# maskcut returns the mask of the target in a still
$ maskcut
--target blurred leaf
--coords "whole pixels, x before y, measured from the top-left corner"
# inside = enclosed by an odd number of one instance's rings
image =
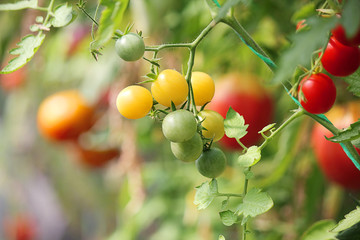
[[[66,3],[61,5],[60,5],[55,8],[54,15],[50,22],[51,22],[51,25],[55,27],[63,27],[67,25],[74,19],[76,15],[73,14],[73,8]]]
[[[326,139],[337,143],[350,141],[358,139],[360,136],[360,121],[358,121],[352,124],[346,129],[342,131],[337,135],[329,138],[326,137]]]
[[[196,191],[194,203],[197,207],[200,211],[200,209],[204,209],[208,207],[216,196],[217,196],[218,192],[218,188],[217,181],[214,179],[209,182],[205,182],[200,185],[201,186],[196,187]]]
[[[129,0],[117,0],[113,1],[105,0],[101,0],[101,4],[106,8],[102,11],[99,23],[99,27],[96,34],[95,42],[91,46],[93,50],[98,50],[108,42],[113,36],[115,31],[119,28],[125,11],[128,5]]]
[[[222,211],[226,209],[228,205],[229,201],[229,199],[225,199],[227,200],[222,201],[221,208]]]
[[[296,11],[292,17],[292,22],[296,23],[297,22],[304,19],[309,17],[315,13],[316,7],[315,3],[311,2],[310,3],[303,5],[300,9]]]
[[[336,226],[336,227],[331,230],[333,232],[339,232],[349,228],[357,223],[359,223],[360,221],[360,207],[357,207],[357,208],[346,215],[345,214],[345,218],[339,222]]]
[[[349,84],[347,88],[350,92],[354,94],[355,96],[360,97],[360,67],[356,72],[349,76],[341,78]]]
[[[22,38],[20,42],[17,45],[20,47],[15,48],[10,51],[10,54],[15,55],[19,55],[11,60],[0,72],[0,74],[3,74],[10,73],[18,69],[27,63],[34,55],[40,46],[43,42],[45,35],[41,33],[39,33],[39,34],[35,36],[30,34]]]
[[[341,19],[340,20],[345,29],[348,36],[354,36],[359,28],[360,28],[360,13],[359,15],[360,9],[360,1],[358,0],[347,0],[345,3]]]
[[[302,235],[301,240],[327,240],[336,239],[335,237],[335,233],[331,233],[330,230],[335,224],[336,223],[332,220],[323,220],[319,221],[314,224]]]
[[[238,215],[237,215],[233,212],[230,210],[226,210],[228,211],[223,211],[219,213],[220,215],[220,217],[222,221],[225,226],[230,226],[238,222],[239,221],[238,219]]]
[[[219,235],[219,236],[218,240],[225,240],[225,237],[223,235]]]
[[[292,46],[284,52],[282,56],[278,62],[279,67],[275,73],[274,82],[283,82],[290,79],[292,77],[296,67],[300,65],[306,67],[310,66],[311,61],[311,57],[314,51],[319,49],[323,47],[327,41],[330,31],[335,25],[337,21],[336,17],[330,18],[313,17],[305,20],[309,27],[309,31],[301,31],[296,34],[292,36]]]
[[[360,223],[357,223],[349,228],[343,231],[342,231],[336,235],[336,238],[340,240],[356,240],[360,239]]]
[[[261,192],[261,190],[257,188],[253,188],[244,196],[243,201],[244,202],[240,204],[237,211],[240,216],[242,213],[244,218],[250,217],[254,217],[258,215],[262,214],[271,209],[273,205],[273,201],[269,195],[265,192]]]
[[[19,1],[14,3],[10,3],[0,4],[0,11],[18,10],[29,8],[36,8],[38,4],[38,0],[25,0],[23,1]]]
[[[251,147],[247,149],[246,153],[239,156],[238,161],[239,165],[243,167],[249,167],[255,165],[261,158],[261,153],[260,149],[256,146],[251,146]]]
[[[227,137],[239,139],[246,135],[247,133],[246,129],[248,128],[248,125],[245,125],[245,121],[243,117],[238,113],[230,107],[227,113],[226,118],[224,121],[225,132]]]

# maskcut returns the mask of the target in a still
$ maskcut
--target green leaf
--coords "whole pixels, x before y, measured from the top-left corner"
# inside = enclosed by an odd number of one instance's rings
[[[347,128],[339,133],[338,135],[328,138],[326,139],[333,142],[338,143],[344,142],[351,141],[358,139],[360,136],[360,121],[358,121],[354,123],[350,125],[351,126]]]
[[[315,13],[316,7],[315,3],[311,2],[310,3],[303,5],[300,9],[296,11],[292,17],[292,22],[296,23],[296,22],[304,19],[309,17]]]
[[[274,129],[274,127],[276,124],[277,123],[274,123],[270,124],[266,126],[261,130],[258,132],[259,134],[264,133],[270,130]]]
[[[335,25],[337,21],[336,17],[330,18],[313,17],[305,20],[309,27],[309,31],[301,31],[292,37],[292,46],[284,52],[278,63],[278,68],[275,73],[274,82],[283,82],[291,78],[296,67],[299,65],[306,67],[310,67],[310,60],[313,52],[323,47],[327,41],[328,36],[330,31]]]
[[[360,207],[356,207],[356,209],[347,214],[344,219],[339,222],[331,231],[334,232],[339,232],[351,227],[352,226],[359,222],[360,222]]]
[[[244,196],[243,201],[238,207],[237,211],[240,216],[242,214],[244,218],[250,217],[254,217],[258,215],[262,214],[269,210],[273,205],[273,201],[269,195],[265,192],[261,192],[261,190],[257,188],[253,188]]]
[[[230,210],[226,210],[228,211],[223,211],[219,213],[223,224],[226,226],[230,226],[238,222],[239,221],[238,216],[239,215],[237,215],[233,212]]]
[[[340,20],[342,24],[345,29],[347,35],[351,37],[355,35],[357,31],[360,27],[360,13],[359,15],[360,9],[360,1],[358,0],[347,0],[345,3],[343,10],[342,16]]]
[[[247,133],[246,129],[248,128],[248,125],[245,125],[245,121],[243,117],[238,113],[230,107],[227,113],[226,118],[224,121],[225,133],[227,137],[239,139],[246,135]]]
[[[106,8],[102,11],[99,23],[99,27],[96,33],[95,42],[91,46],[92,50],[98,50],[108,42],[113,36],[116,30],[116,29],[120,28],[120,25],[122,21],[124,13],[128,5],[129,0],[115,0],[111,1],[107,0],[101,0],[101,4]]]
[[[349,228],[343,231],[342,231],[336,235],[336,239],[341,240],[359,240],[360,238],[360,223],[357,223]]]
[[[197,207],[200,211],[200,209],[204,209],[208,207],[216,196],[217,196],[218,192],[218,188],[217,181],[214,179],[209,182],[205,182],[200,185],[201,186],[196,187],[196,191],[194,203]]]
[[[61,5],[60,5],[55,8],[54,15],[52,19],[50,21],[51,25],[55,27],[62,27],[66,26],[71,23],[74,19],[76,15],[73,14],[73,8],[66,3]]]
[[[347,90],[348,90],[355,95],[355,96],[360,97],[360,67],[356,72],[350,75],[351,76],[343,77],[342,79],[349,84],[347,88]]]
[[[222,200],[221,209],[223,211],[227,208],[229,201],[229,199],[227,199],[223,201]]]
[[[43,42],[45,35],[41,33],[41,35],[39,32],[39,34],[35,36],[30,34],[22,38],[20,42],[17,45],[20,47],[15,48],[10,51],[10,54],[15,55],[20,55],[9,61],[9,62],[0,72],[0,74],[5,74],[10,73],[18,69],[27,63],[34,55],[40,46]]]
[[[321,220],[312,225],[310,228],[306,230],[306,232],[302,235],[301,240],[327,240],[336,239],[335,237],[335,233],[330,232],[330,230],[335,224],[336,223],[332,220]]]
[[[23,1],[19,1],[14,3],[10,3],[0,4],[0,11],[20,10],[22,9],[31,8],[36,8],[38,5],[38,0],[25,0]]]
[[[226,240],[224,236],[223,235],[219,235],[219,236],[218,240]]]
[[[239,156],[238,161],[239,165],[243,167],[249,167],[255,165],[261,158],[261,150],[256,146],[251,146],[251,147],[247,149],[246,153]]]

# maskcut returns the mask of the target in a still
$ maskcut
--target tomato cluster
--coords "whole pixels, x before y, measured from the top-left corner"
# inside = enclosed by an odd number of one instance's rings
[[[215,92],[215,84],[212,78],[207,74],[203,72],[193,72],[189,84],[182,74],[172,69],[165,69],[159,73],[151,85],[151,93],[147,88],[137,85],[129,86],[125,88],[118,94],[116,102],[119,112],[125,117],[131,119],[137,119],[148,115],[162,119],[162,131],[164,136],[170,143],[172,152],[176,158],[184,162],[196,162],[196,166],[199,172],[204,176],[211,178],[215,178],[223,172],[226,166],[226,158],[224,153],[219,149],[211,147],[212,143],[220,140],[224,135],[224,119],[218,112],[211,110],[203,110],[204,106],[212,100]],[[190,111],[190,106],[185,110],[186,103],[193,103],[191,107],[194,111]],[[196,106],[202,107],[199,113]],[[164,117],[159,115],[166,113]],[[160,105],[159,109],[156,108]]]

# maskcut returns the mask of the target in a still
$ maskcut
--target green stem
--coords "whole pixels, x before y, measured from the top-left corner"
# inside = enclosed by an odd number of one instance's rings
[[[245,179],[244,184],[243,195],[244,197],[247,193],[248,189],[249,180],[246,176]],[[247,228],[247,223],[245,222],[243,226],[243,234],[242,232],[243,237],[242,240],[246,240]],[[251,167],[250,167],[244,170],[250,171],[251,169]]]
[[[302,109],[304,108],[300,108],[293,113],[295,114],[293,114],[284,122],[274,131],[271,134],[271,135],[266,138],[264,142],[260,145],[259,149],[261,150],[282,130],[289,124],[294,120],[299,117],[303,115],[306,112]]]
[[[170,48],[191,48],[191,43],[166,43],[168,44],[163,44],[156,46],[146,46],[145,51],[152,51],[157,52],[163,49]]]
[[[32,9],[42,11],[48,11],[48,8],[44,7],[33,7],[35,8],[30,8]]]
[[[83,7],[79,6],[78,7],[87,17],[91,19],[93,23],[97,26],[99,26],[98,22],[91,16],[90,15],[90,14],[86,12],[86,11]],[[98,4],[96,11],[97,13],[98,9],[99,5]],[[92,26],[92,30],[93,32],[93,28]]]
[[[218,192],[217,197],[239,197],[241,198],[245,195],[241,194],[229,193],[219,193]]]
[[[49,20],[51,15],[53,15],[52,12],[52,11],[54,4],[55,1],[53,0],[51,0],[47,8],[47,14],[44,21],[44,25],[45,25],[47,24]]]
[[[326,1],[331,8],[336,12],[339,13],[341,10],[339,5],[337,1],[338,0],[326,0]]]

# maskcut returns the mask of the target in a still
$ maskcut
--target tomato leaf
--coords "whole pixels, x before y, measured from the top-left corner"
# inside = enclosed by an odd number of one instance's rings
[[[18,56],[9,61],[8,65],[5,66],[0,72],[0,74],[5,74],[13,72],[21,67],[27,63],[34,55],[40,46],[43,42],[45,35],[41,33],[40,32],[37,36],[31,34],[26,36],[22,38],[20,42],[17,45],[20,47],[15,48],[10,51],[10,54],[14,55],[18,55]]]
[[[349,0],[347,1],[346,1],[344,6],[342,16],[340,20],[341,23],[345,29],[347,35],[350,36],[354,36],[359,28],[360,28],[360,13],[359,15],[360,9],[360,1],[358,0]]]
[[[38,5],[38,0],[22,0],[24,1],[19,1],[14,3],[10,3],[0,4],[0,11],[20,10],[22,9],[31,8],[36,8]]]
[[[108,42],[113,36],[115,32],[120,26],[124,13],[128,5],[129,0],[116,0],[112,1],[108,0],[101,0],[101,4],[106,8],[102,11],[99,23],[99,27],[96,33],[95,41],[91,46],[92,50],[98,50]]]
[[[336,235],[336,239],[341,240],[356,240],[360,239],[360,223],[357,223],[349,228],[343,231],[342,231]]]
[[[50,21],[51,25],[55,27],[62,27],[66,26],[72,22],[75,18],[76,16],[77,15],[73,14],[73,8],[66,3],[56,7],[54,12],[54,16]]]
[[[209,182],[205,182],[200,185],[201,186],[196,187],[196,192],[194,202],[198,209],[204,209],[208,207],[216,196],[217,196],[218,192],[218,187],[216,179],[214,179]]]
[[[359,205],[356,209],[345,215],[345,218],[338,223],[331,231],[332,232],[340,232],[351,227],[352,226],[360,222],[360,209]]]
[[[245,121],[243,117],[237,112],[230,107],[227,113],[226,118],[224,121],[225,133],[227,137],[239,139],[245,136],[247,133],[248,124],[245,125]]]
[[[242,214],[244,218],[250,217],[254,217],[256,216],[264,213],[271,209],[273,205],[273,201],[269,195],[265,192],[261,192],[261,190],[257,188],[253,188],[244,196],[243,201],[238,207],[237,211],[238,215]]]
[[[224,236],[223,235],[219,235],[219,236],[218,240],[226,240]]]
[[[243,167],[249,167],[255,165],[261,158],[261,150],[256,146],[251,146],[251,147],[247,149],[246,153],[239,156],[238,161],[239,165]]]
[[[310,228],[306,230],[304,234],[302,235],[301,240],[327,240],[336,239],[335,236],[336,234],[330,232],[330,230],[335,224],[336,223],[332,220],[321,220],[312,225]]]
[[[310,67],[310,58],[315,50],[317,50],[324,46],[327,41],[329,34],[330,30],[334,27],[337,21],[336,17],[330,18],[311,17],[311,18],[305,20],[310,30],[306,31],[301,31],[291,37],[292,41],[292,46],[284,52],[278,62],[278,68],[275,73],[274,82],[283,82],[291,78],[296,67],[299,65],[306,67]]]
[[[347,90],[348,90],[355,95],[355,96],[360,97],[360,67],[357,71],[349,76],[342,78],[343,80],[349,84],[347,88]]]
[[[232,211],[230,210],[225,211],[219,212],[220,217],[222,222],[225,226],[230,226],[238,222],[239,222],[239,216],[237,215]]]
[[[360,136],[360,121],[358,121],[354,123],[350,125],[351,126],[347,128],[342,131],[337,135],[329,138],[326,137],[327,140],[338,143],[342,142],[351,141],[358,139]]]
[[[311,2],[309,3],[304,5],[298,10],[294,13],[291,20],[295,23],[298,21],[302,20],[311,16],[315,12],[316,8],[316,7],[315,3]]]

